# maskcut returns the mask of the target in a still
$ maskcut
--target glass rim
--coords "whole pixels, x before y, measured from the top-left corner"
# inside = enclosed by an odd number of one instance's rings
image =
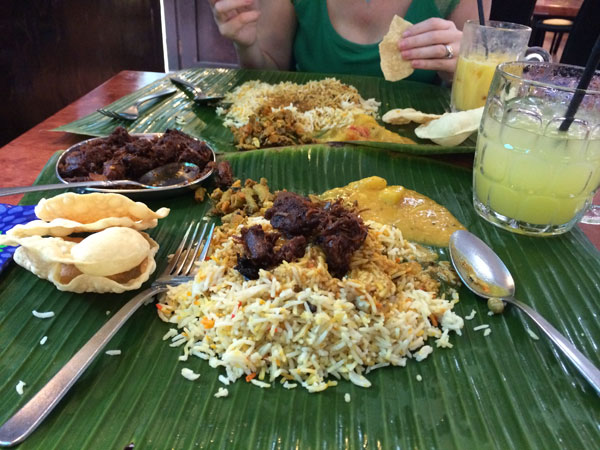
[[[574,87],[563,86],[541,81],[526,79],[508,72],[503,68],[510,65],[523,66],[536,66],[559,67],[574,69],[583,73],[584,69],[583,67],[574,65],[548,62],[534,61],[508,61],[500,64],[496,67],[496,71],[506,78],[515,80],[536,86],[551,89],[574,93],[581,90]],[[586,95],[590,94],[595,95],[600,95],[600,90],[586,89],[584,91]],[[594,75],[600,77],[600,70],[596,70]]]
[[[465,23],[463,27],[467,25],[474,25],[479,27],[488,29],[493,30],[497,30],[501,29],[504,31],[511,32],[532,31],[532,28],[529,26],[511,22],[490,20],[486,20],[484,25],[481,25],[478,20],[472,19],[468,19]]]

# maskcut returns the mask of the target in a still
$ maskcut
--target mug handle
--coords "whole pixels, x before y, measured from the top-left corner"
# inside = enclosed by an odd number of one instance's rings
[[[587,224],[596,225],[600,225],[600,205],[591,205],[588,209],[583,217],[581,218],[580,223]]]
[[[596,192],[596,193],[591,203],[592,203],[587,210],[584,215],[580,220],[580,223],[587,224],[596,225],[600,225],[600,190]]]
[[[552,56],[548,51],[541,47],[530,47],[526,49],[524,58],[523,59],[527,61],[550,62],[552,62]]]

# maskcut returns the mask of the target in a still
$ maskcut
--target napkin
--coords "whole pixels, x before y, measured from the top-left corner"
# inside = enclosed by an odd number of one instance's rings
[[[16,225],[26,223],[36,219],[34,210],[35,206],[31,205],[16,206],[8,204],[0,204],[0,234],[4,234]],[[11,259],[16,247],[12,246],[0,246],[0,273],[7,266]]]

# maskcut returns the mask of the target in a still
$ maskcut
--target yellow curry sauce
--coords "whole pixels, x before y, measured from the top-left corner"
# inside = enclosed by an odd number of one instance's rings
[[[330,129],[315,139],[319,142],[342,141],[370,141],[385,142],[405,144],[415,144],[415,142],[407,137],[401,136],[387,129],[381,125],[372,117],[366,114],[358,114],[354,116],[353,123],[346,127]]]
[[[387,181],[381,177],[373,176],[350,183],[346,186],[329,190],[318,196],[324,200],[332,200],[340,197],[350,202],[356,202],[362,218],[366,220],[372,220],[385,224],[393,225],[400,229],[407,240],[438,246],[448,246],[450,237],[453,232],[466,229],[448,210],[426,196],[400,186],[387,186]]]

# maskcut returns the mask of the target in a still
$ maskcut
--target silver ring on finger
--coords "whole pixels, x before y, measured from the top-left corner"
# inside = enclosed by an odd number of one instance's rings
[[[442,44],[445,48],[446,52],[444,56],[445,59],[450,59],[454,58],[454,52],[452,47],[448,44]]]

